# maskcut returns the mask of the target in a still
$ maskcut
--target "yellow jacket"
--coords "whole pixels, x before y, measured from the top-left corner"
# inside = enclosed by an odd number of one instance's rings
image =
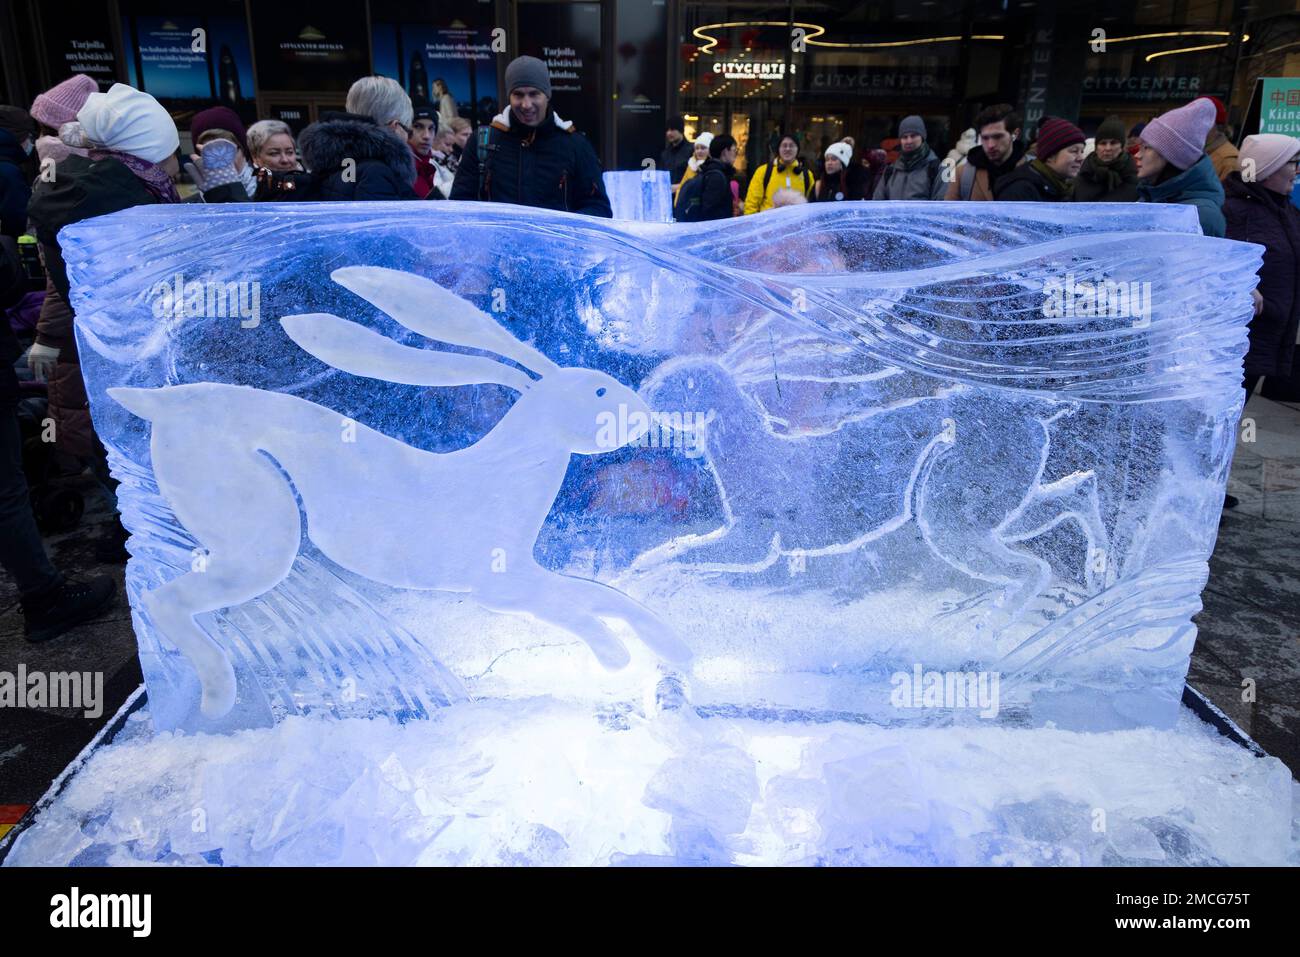
[[[691,164],[693,159],[688,163],[682,178],[678,183],[673,185],[674,198],[680,191],[681,187],[685,185],[689,180],[695,176],[697,171]]]
[[[773,198],[778,190],[787,187],[803,192],[805,196],[811,198],[815,183],[811,171],[804,168],[800,174],[794,171],[800,165],[796,162],[792,168],[778,164],[774,165],[765,189],[764,182],[770,164],[764,164],[756,168],[748,186],[744,207],[744,214],[752,214],[773,208]]]

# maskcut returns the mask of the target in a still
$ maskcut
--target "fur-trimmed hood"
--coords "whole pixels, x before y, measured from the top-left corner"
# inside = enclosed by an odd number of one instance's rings
[[[511,109],[508,105],[504,110],[493,118],[492,125],[503,131],[509,131],[511,127]],[[573,121],[563,121],[553,109],[548,107],[548,111],[552,118],[555,126],[566,132],[575,132]]]
[[[411,185],[416,179],[416,170],[413,155],[408,145],[391,132],[372,123],[356,120],[336,119],[314,123],[303,130],[299,137],[299,145],[306,168],[316,174],[328,174],[339,169],[345,159],[353,159],[358,165],[366,161],[379,162],[390,168],[404,182]]]

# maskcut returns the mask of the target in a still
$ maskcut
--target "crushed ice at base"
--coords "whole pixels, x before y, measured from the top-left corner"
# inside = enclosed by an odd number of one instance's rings
[[[995,727],[890,729],[847,722],[787,723],[699,716],[689,709],[616,708],[594,713],[588,705],[537,699],[453,704],[431,719],[398,726],[382,719],[289,718],[276,726],[224,735],[150,734],[147,715],[137,712],[115,743],[99,750],[17,842],[5,864],[443,865],[812,864],[945,865],[1276,865],[1300,862],[1292,829],[1292,780],[1280,760],[1255,757],[1185,713],[1175,729],[1094,733]]]

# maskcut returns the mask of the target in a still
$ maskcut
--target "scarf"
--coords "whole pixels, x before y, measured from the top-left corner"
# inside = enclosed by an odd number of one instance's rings
[[[101,148],[91,148],[88,155],[91,160],[115,159],[123,164],[139,179],[146,189],[162,203],[179,203],[181,199],[171,178],[160,166],[137,156],[117,150]]]
[[[1063,198],[1068,196],[1072,191],[1073,183],[1063,178],[1039,159],[1035,158],[1029,165],[1053,186]]]
[[[927,143],[923,143],[920,147],[910,153],[904,152],[900,154],[899,162],[904,171],[910,172],[916,169],[928,161],[933,154]]]
[[[426,198],[433,187],[437,171],[431,156],[427,157],[422,156],[412,150],[417,174],[413,186],[413,190],[420,199]]]
[[[1136,166],[1132,156],[1125,151],[1121,151],[1118,157],[1108,163],[1100,161],[1096,152],[1090,153],[1085,160],[1079,176],[1104,187],[1107,192],[1118,190],[1123,184],[1136,182]]]

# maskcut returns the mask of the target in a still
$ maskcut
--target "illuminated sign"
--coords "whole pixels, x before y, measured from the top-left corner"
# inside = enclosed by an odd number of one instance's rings
[[[781,61],[770,62],[752,61],[724,61],[713,64],[713,72],[721,74],[727,79],[785,79],[785,63]],[[792,75],[797,72],[797,65],[792,63],[789,70]]]

